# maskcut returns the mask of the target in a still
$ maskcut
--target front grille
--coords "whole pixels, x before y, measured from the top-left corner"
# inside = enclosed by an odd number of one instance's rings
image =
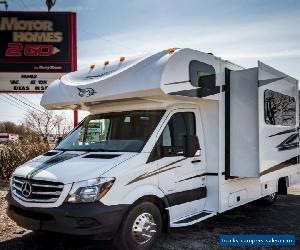
[[[64,187],[63,183],[40,180],[37,180],[29,179],[21,177],[13,177],[12,180],[12,193],[17,197],[22,200],[27,202],[48,203],[53,203],[57,201],[57,200],[60,196]],[[27,187],[24,193],[24,188],[25,184]]]

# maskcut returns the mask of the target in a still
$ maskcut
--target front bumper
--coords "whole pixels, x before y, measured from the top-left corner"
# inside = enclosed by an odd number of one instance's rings
[[[14,200],[10,192],[7,195],[8,206],[7,211],[8,216],[16,222],[21,227],[31,230],[36,230],[56,232],[74,235],[80,235],[95,236],[100,239],[109,239],[113,237],[117,231],[124,215],[130,205],[125,205],[107,206],[99,202],[74,204],[70,203],[63,203],[61,206],[52,208],[28,208],[21,205]]]

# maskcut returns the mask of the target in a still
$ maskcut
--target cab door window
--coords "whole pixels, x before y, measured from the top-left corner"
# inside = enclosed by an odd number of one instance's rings
[[[180,112],[173,115],[164,129],[161,135],[159,140],[161,143],[164,156],[179,156],[183,154],[183,146],[184,140],[183,140],[185,135],[196,135],[195,120],[195,116],[193,112]]]

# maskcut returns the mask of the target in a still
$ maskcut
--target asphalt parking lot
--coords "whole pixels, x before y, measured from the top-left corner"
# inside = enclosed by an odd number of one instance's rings
[[[286,196],[280,196],[274,205],[265,207],[260,206],[254,202],[218,215],[196,225],[184,228],[172,229],[168,234],[163,236],[156,248],[157,250],[164,249],[170,250],[181,249],[221,249],[218,243],[220,233],[235,234],[294,234],[296,237],[296,249],[300,249],[300,185],[299,187],[289,191],[290,194]],[[24,230],[18,227],[2,213],[0,219],[1,230],[0,241],[0,249],[58,249],[113,249],[111,242],[105,241],[91,241],[81,238],[75,238],[57,237],[53,238],[37,233]],[[1,192],[1,214],[6,206],[4,196],[5,192]],[[270,248],[259,248],[261,249],[272,249]]]

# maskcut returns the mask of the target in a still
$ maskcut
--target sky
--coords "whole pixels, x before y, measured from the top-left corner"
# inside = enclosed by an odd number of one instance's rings
[[[173,47],[184,48],[191,48],[206,52],[210,52],[217,56],[231,61],[245,67],[256,67],[258,59],[300,80],[300,0],[294,0],[176,0],[111,0],[107,1],[91,0],[57,0],[52,11],[72,11],[77,13],[78,53],[78,68],[95,63],[101,63],[106,59],[113,59],[117,57],[148,52],[153,52]],[[9,120],[21,124],[26,112],[14,106],[3,101],[4,97],[0,94],[0,121]],[[43,11],[47,10],[44,0],[8,0],[9,10],[36,11]],[[41,96],[36,94],[30,95],[21,95],[38,106]],[[72,111],[65,111],[66,115],[72,119]],[[87,114],[80,112],[80,120]]]

